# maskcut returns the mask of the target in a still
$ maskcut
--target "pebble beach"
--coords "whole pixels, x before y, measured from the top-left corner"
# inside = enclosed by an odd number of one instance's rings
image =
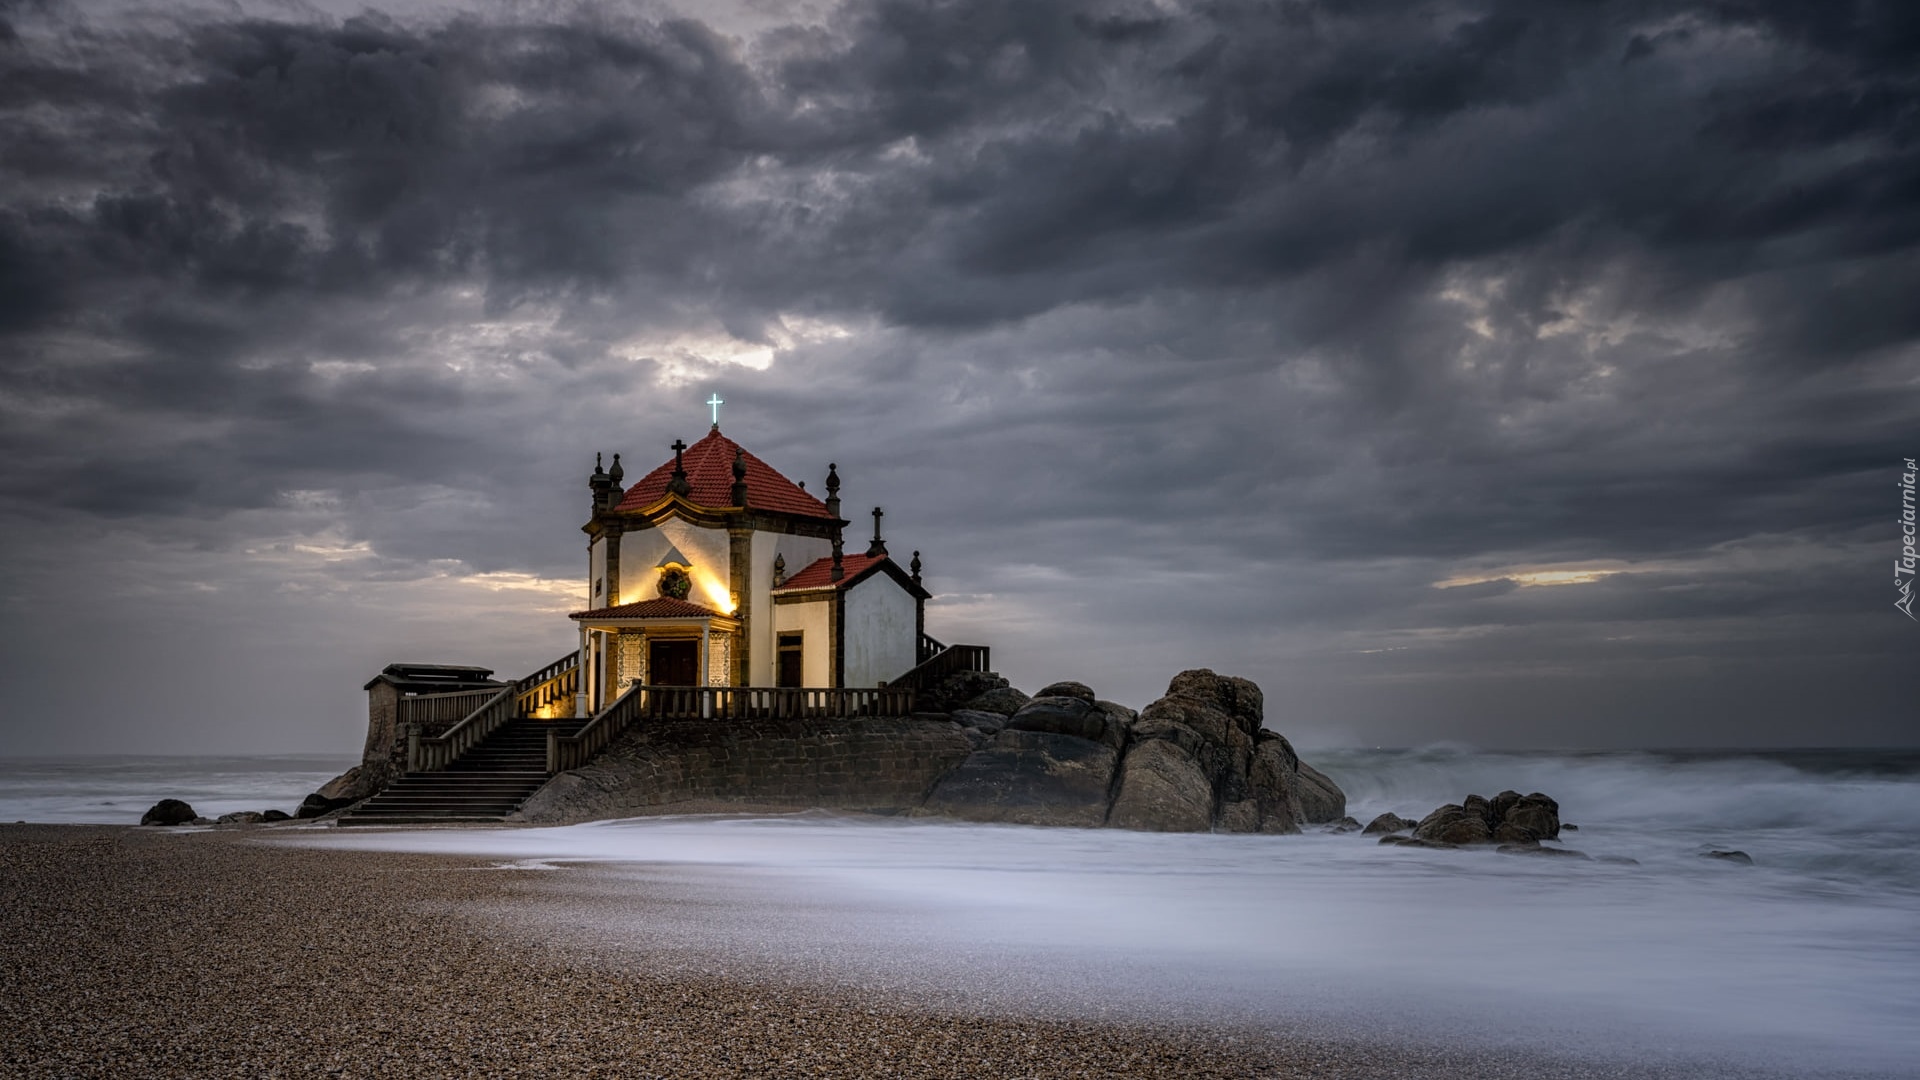
[[[496,911],[570,871],[502,869],[497,861],[439,855],[329,850],[275,842],[285,829],[173,830],[94,826],[12,825],[0,831],[0,1074],[23,1077],[801,1077],[1609,1077],[1666,1075],[1635,1067],[1325,1038],[1242,1026],[985,1015],[859,990],[647,965],[524,933],[510,934],[473,912]],[[644,915],[649,898],[638,894],[625,903]]]

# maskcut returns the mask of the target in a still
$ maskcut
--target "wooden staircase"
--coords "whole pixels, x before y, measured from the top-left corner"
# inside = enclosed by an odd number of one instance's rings
[[[518,717],[505,722],[441,770],[409,772],[372,797],[349,810],[338,819],[341,826],[362,825],[498,822],[514,812],[550,778],[547,769],[547,733],[558,725],[570,735],[578,722],[541,720]]]

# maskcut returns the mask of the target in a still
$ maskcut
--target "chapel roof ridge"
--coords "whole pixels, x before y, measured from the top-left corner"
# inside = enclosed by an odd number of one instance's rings
[[[684,497],[702,507],[733,507],[734,463],[737,454],[744,466],[747,508],[827,521],[839,521],[820,500],[720,431],[716,423],[703,438],[679,451],[678,459],[686,475],[688,489]],[[637,513],[669,494],[677,459],[671,458],[634,482],[615,507],[617,511]]]

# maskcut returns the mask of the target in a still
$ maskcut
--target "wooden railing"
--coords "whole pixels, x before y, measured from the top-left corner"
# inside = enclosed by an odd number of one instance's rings
[[[912,712],[914,692],[906,688],[797,688],[652,686],[636,684],[572,736],[550,730],[548,736],[548,772],[553,773],[579,767],[611,743],[612,739],[636,720],[835,718],[902,716]]]
[[[602,750],[632,722],[643,697],[643,687],[635,683],[611,705],[593,717],[577,731],[565,736],[556,728],[548,728],[546,744],[547,771],[550,775],[582,766]]]
[[[918,643],[916,664],[924,664],[946,649],[946,645],[926,634],[920,633]]]
[[[429,772],[443,769],[502,725],[515,716],[515,688],[509,685],[492,692],[492,696],[448,730],[438,736],[422,736],[416,728],[409,736],[408,765],[409,772]]]
[[[991,670],[990,648],[985,646],[967,645],[952,645],[944,648],[909,672],[889,682],[886,688],[913,691],[929,688],[942,679],[960,672],[987,672]]]
[[[546,718],[573,713],[573,697],[577,692],[579,684],[579,655],[577,651],[569,653],[516,683],[516,707],[519,715]]]
[[[501,691],[502,687],[483,687],[478,689],[402,697],[397,701],[396,722],[401,725],[413,724],[431,728],[439,728],[462,720]]]

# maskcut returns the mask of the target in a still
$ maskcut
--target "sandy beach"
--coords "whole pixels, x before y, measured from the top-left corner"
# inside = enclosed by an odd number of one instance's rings
[[[1607,1077],[1667,1075],[1625,1065],[1543,1061],[1534,1056],[1336,1040],[1237,1024],[1117,1022],[968,1013],[943,1003],[755,975],[751,964],[729,966],[726,976],[622,953],[595,954],[576,939],[543,939],[535,924],[504,930],[497,912],[532,897],[553,903],[561,879],[584,870],[502,869],[498,860],[288,846],[293,830],[164,831],[121,827],[0,825],[0,1072],[24,1077],[505,1076],[734,1077],[738,1076],[1057,1077]],[[643,892],[621,900],[630,917],[658,902]]]

